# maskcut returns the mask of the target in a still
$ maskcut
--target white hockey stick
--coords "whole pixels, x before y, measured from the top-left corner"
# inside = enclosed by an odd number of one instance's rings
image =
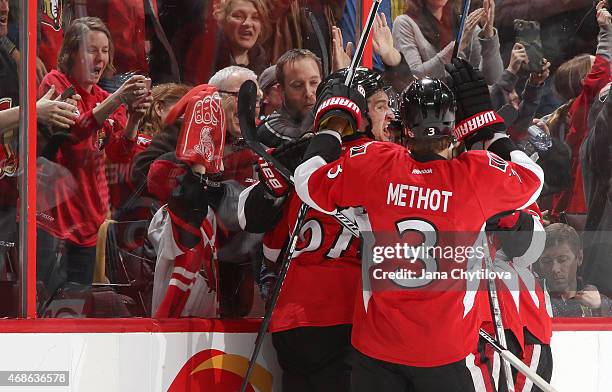
[[[488,289],[490,305],[490,309],[495,328],[495,333],[497,340],[502,347],[507,347],[507,343],[505,337],[505,332],[501,314],[501,310],[498,299],[495,278],[492,278],[488,273]],[[515,391],[512,373],[509,362],[502,358],[502,365],[508,392],[515,392]],[[494,265],[490,253],[487,235],[485,231],[483,242],[483,247],[487,269],[492,272],[494,271]]]
[[[498,352],[500,356],[512,366],[528,378],[544,392],[556,392],[558,391],[511,352],[499,344],[493,337],[480,328],[479,334],[485,341],[491,345],[494,350]]]

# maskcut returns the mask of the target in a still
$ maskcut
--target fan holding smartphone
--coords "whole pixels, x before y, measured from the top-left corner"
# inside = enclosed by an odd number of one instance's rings
[[[518,19],[514,19],[514,28],[516,33],[516,37],[515,41],[523,46],[527,56],[527,60],[522,63],[521,69],[522,69],[528,72],[541,72],[545,63],[543,56],[542,44],[540,32],[540,24],[536,21],[529,21]]]

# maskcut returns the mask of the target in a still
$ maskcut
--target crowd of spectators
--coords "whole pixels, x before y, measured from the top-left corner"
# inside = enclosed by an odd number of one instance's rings
[[[267,290],[262,233],[245,226],[237,212],[240,192],[258,182],[257,157],[243,141],[237,113],[239,88],[246,79],[258,83],[257,111],[258,137],[266,147],[277,147],[310,131],[318,85],[329,73],[348,66],[356,38],[353,29],[336,27],[359,25],[354,0],[338,1],[284,0],[220,0],[198,1],[152,0],[39,0],[37,69],[38,171],[37,224],[37,307],[40,316],[238,317],[260,315]],[[612,159],[611,115],[612,23],[605,0],[594,5],[590,0],[554,1],[473,0],[458,54],[482,70],[490,89],[494,107],[504,119],[511,137],[545,170],[546,184],[538,205],[546,212],[547,245],[536,269],[549,292],[555,317],[607,316],[611,314],[612,278]],[[226,124],[223,170],[215,179],[224,191],[215,204],[214,263],[193,271],[195,283],[213,293],[186,304],[166,303],[164,296],[173,275],[158,269],[178,254],[161,248],[164,227],[160,207],[180,201],[175,190],[187,178],[175,155],[181,123],[167,117],[194,85],[213,85],[219,93]],[[446,78],[445,64],[450,62],[463,3],[458,0],[387,0],[372,32],[375,66],[389,86],[382,95],[368,98],[370,121],[363,129],[373,139],[402,143],[402,137],[391,128],[396,125],[397,95],[417,77]],[[0,0],[0,223],[0,281],[13,291],[20,264],[16,261],[18,187],[19,66],[23,59],[18,48],[18,0]],[[514,22],[519,19],[539,33],[534,41]],[[6,316],[15,315],[11,306],[1,309]],[[262,222],[275,219],[262,213]]]

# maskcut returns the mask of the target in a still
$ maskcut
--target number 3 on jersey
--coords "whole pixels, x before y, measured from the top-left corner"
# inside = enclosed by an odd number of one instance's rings
[[[419,244],[410,244],[408,255],[411,260],[420,260],[423,264],[423,272],[421,276],[426,275],[422,278],[398,279],[393,279],[393,281],[400,286],[408,288],[417,288],[422,287],[432,282],[432,278],[426,276],[432,276],[433,273],[438,271],[438,260],[430,255],[428,251],[437,245],[438,237],[436,228],[430,223],[426,221],[417,219],[407,219],[396,223],[396,227],[400,238],[407,232],[412,231],[419,233],[423,236],[423,242]],[[418,249],[415,255],[413,249]]]

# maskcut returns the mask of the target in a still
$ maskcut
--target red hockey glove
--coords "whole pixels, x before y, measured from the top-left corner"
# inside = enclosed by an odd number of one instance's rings
[[[303,138],[289,141],[283,144],[279,147],[275,149],[269,149],[268,152],[272,156],[291,173],[301,164],[306,150],[312,138],[304,137]],[[260,158],[258,163],[261,180],[266,185],[266,189],[273,197],[280,197],[287,194],[291,186],[274,166],[269,164]]]
[[[454,93],[457,106],[454,134],[457,140],[465,142],[468,149],[476,142],[491,139],[495,133],[505,133],[506,129],[503,118],[494,112],[488,87],[481,72],[473,67],[464,59],[453,58],[451,64],[446,64],[445,67],[450,76],[447,83]]]
[[[277,197],[282,197],[286,195],[289,191],[289,185],[279,172],[270,164],[260,157],[258,161],[259,175],[260,173],[260,180],[265,184],[265,188],[272,196]]]
[[[222,168],[222,161],[225,142],[225,122],[224,111],[221,105],[221,99],[215,87],[209,86],[197,94],[191,97],[187,103],[183,117],[183,121],[177,143],[176,152],[177,158],[192,165],[197,164],[203,165],[209,174],[221,172]]]
[[[341,118],[346,120],[349,125],[342,133],[344,136],[352,133],[359,129],[362,119],[362,115],[367,111],[367,102],[364,94],[360,93],[357,89],[347,87],[342,81],[335,79],[329,79],[319,91],[315,108],[315,117],[313,127],[313,132],[317,132],[324,129],[327,122],[333,118]]]

